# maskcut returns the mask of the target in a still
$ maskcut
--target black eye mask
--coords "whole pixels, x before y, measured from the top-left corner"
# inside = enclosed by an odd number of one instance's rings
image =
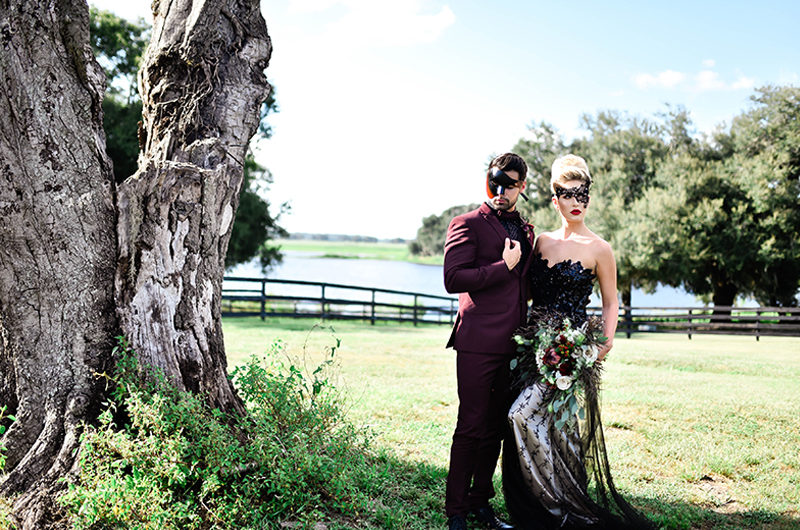
[[[491,177],[489,177],[487,184],[487,189],[491,198],[503,194],[506,189],[515,187],[519,185],[519,181],[515,180],[498,168],[494,167],[491,170]],[[527,201],[527,196],[521,191],[520,195]]]
[[[590,184],[585,183],[580,186],[572,188],[555,187],[555,194],[558,198],[562,198],[566,199],[575,198],[586,207],[588,207],[589,201],[589,190]]]

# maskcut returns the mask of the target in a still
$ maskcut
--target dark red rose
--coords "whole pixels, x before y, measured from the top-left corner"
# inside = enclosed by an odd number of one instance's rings
[[[554,348],[548,348],[545,352],[544,359],[543,357],[543,362],[547,365],[551,366],[555,366],[561,361],[561,357]]]

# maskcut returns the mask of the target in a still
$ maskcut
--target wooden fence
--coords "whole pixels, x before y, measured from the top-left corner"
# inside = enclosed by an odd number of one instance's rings
[[[259,316],[263,319],[267,316],[330,319],[353,319],[369,321],[373,324],[378,321],[412,322],[415,326],[419,323],[453,324],[457,308],[457,298],[405,291],[296,280],[284,280],[226,277],[223,284],[222,297],[222,317]]]
[[[708,307],[673,307],[667,308],[645,307],[625,307],[620,308],[619,324],[617,330],[630,338],[632,333],[648,332],[659,333],[673,333],[686,334],[689,339],[696,334],[751,335],[758,340],[760,336],[800,336],[800,308],[754,307],[730,307],[726,306]],[[595,315],[600,313],[600,308],[590,308]]]
[[[369,321],[373,324],[377,321],[389,321],[421,323],[453,324],[457,310],[458,298],[404,291],[295,280],[284,280],[225,277],[222,294],[222,317],[246,316],[319,318],[323,320],[352,319]],[[618,332],[630,337],[634,333],[675,333],[686,334],[690,340],[694,334],[729,334],[754,336],[758,340],[760,336],[800,336],[800,308],[752,307],[625,307],[620,308]],[[586,310],[591,314],[600,314],[601,308],[590,307]]]

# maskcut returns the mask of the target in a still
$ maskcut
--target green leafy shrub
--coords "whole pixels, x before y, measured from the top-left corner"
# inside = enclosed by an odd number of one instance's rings
[[[0,473],[4,473],[6,458],[4,454],[6,448],[4,444],[0,440]],[[12,422],[17,419],[12,415],[6,415],[7,406],[3,405],[0,409],[0,422],[4,420]],[[1,423],[0,424],[0,437],[5,433],[7,427]]]
[[[233,417],[208,406],[203,396],[178,391],[159,374],[140,374],[134,352],[122,337],[115,351],[118,361],[112,398],[97,425],[85,427],[80,455],[80,476],[70,481],[61,501],[78,529],[135,529],[278,528],[281,522],[293,521],[296,528],[306,528],[322,518],[369,522],[387,528],[402,524],[407,517],[394,506],[402,499],[375,499],[391,491],[386,482],[396,482],[397,462],[369,450],[370,437],[347,422],[330,377],[339,343],[327,350],[325,360],[310,373],[292,362],[283,363],[283,344],[277,340],[264,360],[255,357],[232,373],[249,414]],[[404,470],[414,483],[421,479],[412,475],[425,470]],[[384,526],[381,521],[393,518],[397,521]],[[422,481],[429,487],[430,476]]]

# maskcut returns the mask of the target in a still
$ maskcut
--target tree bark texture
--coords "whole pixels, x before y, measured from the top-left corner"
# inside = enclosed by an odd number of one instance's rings
[[[6,405],[16,418],[2,440],[7,450],[7,475],[0,484],[0,494],[24,492],[15,503],[15,512],[25,514],[17,521],[21,528],[34,528],[53,506],[46,501],[56,480],[72,466],[78,442],[78,424],[96,415],[101,388],[93,374],[106,369],[117,324],[113,301],[116,243],[112,168],[105,152],[101,105],[105,83],[104,73],[94,60],[89,44],[89,19],[85,0],[0,2],[0,209],[0,405]]]
[[[243,162],[249,140],[258,128],[260,106],[270,92],[264,73],[271,53],[271,44],[257,0],[204,1],[165,0],[153,2],[155,17],[152,39],[138,76],[144,106],[139,171],[118,187],[120,259],[116,277],[117,312],[124,332],[142,361],[162,369],[181,389],[208,392],[213,405],[227,411],[244,409],[228,380],[220,318],[221,290],[225,257],[243,178]]]
[[[105,76],[89,48],[88,6],[84,0],[0,0],[0,325],[0,403],[18,418],[0,441],[7,446],[7,476],[0,478],[0,496],[22,492],[13,505],[17,528],[56,528],[59,511],[53,500],[59,478],[74,468],[80,423],[97,419],[105,383],[95,375],[111,370],[110,354],[116,334],[126,334],[142,362],[160,368],[180,389],[208,392],[211,404],[229,412],[244,410],[227,377],[220,318],[220,298],[225,256],[241,187],[245,148],[258,126],[260,106],[270,92],[264,73],[272,48],[257,0],[156,0],[152,5],[155,20],[152,40],[139,76],[144,109],[139,170],[116,189],[104,142],[102,106]]]

